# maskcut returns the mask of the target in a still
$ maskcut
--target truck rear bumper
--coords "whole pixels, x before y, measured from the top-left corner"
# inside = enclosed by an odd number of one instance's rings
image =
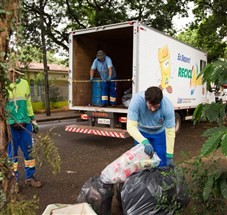
[[[65,131],[79,133],[83,134],[87,134],[101,136],[109,137],[122,138],[126,138],[130,136],[127,131],[128,130],[120,129],[105,128],[101,127],[94,127],[81,125],[77,125],[73,124],[75,125],[69,125],[65,127]]]

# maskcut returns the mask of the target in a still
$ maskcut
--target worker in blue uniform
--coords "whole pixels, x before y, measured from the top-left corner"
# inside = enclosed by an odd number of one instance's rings
[[[96,58],[93,62],[90,71],[90,82],[93,82],[94,80],[94,74],[95,70],[97,70],[102,80],[102,94],[101,99],[102,101],[101,106],[105,107],[106,106],[110,105],[112,106],[116,106],[116,95],[117,97],[116,88],[116,82],[114,81],[116,78],[116,72],[112,62],[111,58],[106,55],[102,50],[99,50],[97,53]]]
[[[175,119],[174,108],[171,102],[167,97],[163,96],[162,90],[157,87],[149,87],[145,92],[143,91],[138,93],[133,96],[130,102],[128,110],[127,119],[127,130],[129,134],[133,137],[137,144],[139,143],[145,145],[145,153],[152,157],[155,151],[161,160],[159,166],[168,166],[173,165],[173,159],[175,136]]]

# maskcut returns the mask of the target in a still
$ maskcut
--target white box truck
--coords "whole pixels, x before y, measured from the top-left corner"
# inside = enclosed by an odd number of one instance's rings
[[[176,127],[176,131],[179,131],[182,120],[191,119],[195,108],[199,103],[209,102],[205,86],[202,83],[201,78],[197,79],[197,76],[201,70],[207,63],[207,54],[202,51],[175,39],[157,30],[137,21],[131,21],[127,22],[102,26],[79,30],[72,32],[69,37],[69,109],[80,111],[83,119],[87,120],[87,124],[81,123],[66,126],[65,131],[120,138],[125,138],[129,136],[126,130],[127,108],[122,103],[122,99],[124,92],[131,89],[133,95],[138,92],[146,90],[149,86],[159,86],[163,91],[164,95],[168,97],[172,102],[175,109]],[[117,72],[117,107],[101,107],[93,104],[94,95],[94,91],[93,84],[89,82],[91,65],[95,57],[98,50],[103,50],[112,60]]]

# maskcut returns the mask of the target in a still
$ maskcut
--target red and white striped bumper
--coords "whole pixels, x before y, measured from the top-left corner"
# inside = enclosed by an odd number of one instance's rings
[[[126,138],[130,136],[127,131],[128,130],[118,129],[105,128],[99,127],[94,127],[79,125],[70,125],[65,127],[65,131],[79,133],[84,134],[88,134],[102,136],[109,137],[122,138]]]

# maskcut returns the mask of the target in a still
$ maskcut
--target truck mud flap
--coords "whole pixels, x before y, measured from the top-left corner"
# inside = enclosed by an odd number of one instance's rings
[[[69,125],[65,127],[65,131],[79,133],[83,134],[87,134],[101,136],[109,137],[120,138],[126,138],[130,136],[127,131],[128,130],[118,129],[107,128],[99,127],[94,127],[79,125]]]

